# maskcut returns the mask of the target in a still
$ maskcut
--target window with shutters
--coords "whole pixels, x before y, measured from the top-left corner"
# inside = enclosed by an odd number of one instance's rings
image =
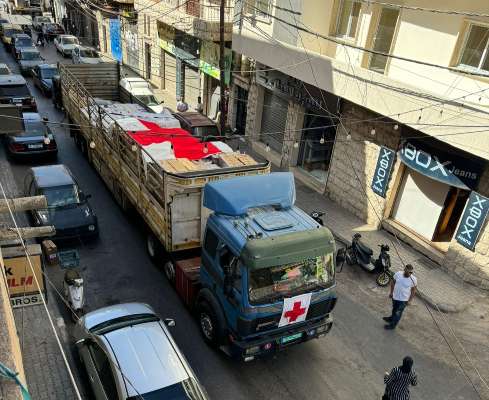
[[[387,7],[383,7],[381,11],[379,20],[372,43],[372,48],[376,53],[370,54],[369,63],[369,69],[376,72],[384,74],[387,65],[388,57],[378,53],[390,54],[394,38],[399,15],[399,9]]]
[[[342,0],[339,5],[338,10],[336,25],[336,31],[335,33],[337,37],[349,39],[354,39],[356,35],[360,12],[361,6],[361,2],[352,0]]]
[[[458,65],[462,67],[489,73],[489,27],[475,24],[471,24],[468,29],[464,39],[464,43],[461,49]]]

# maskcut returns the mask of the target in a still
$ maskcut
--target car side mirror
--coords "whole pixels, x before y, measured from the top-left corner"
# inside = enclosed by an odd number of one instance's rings
[[[167,327],[175,327],[176,325],[175,320],[170,318],[166,318],[165,317],[164,322]]]
[[[81,345],[86,345],[90,343],[91,341],[91,339],[89,338],[83,338],[75,342],[75,345],[79,347],[83,346]]]

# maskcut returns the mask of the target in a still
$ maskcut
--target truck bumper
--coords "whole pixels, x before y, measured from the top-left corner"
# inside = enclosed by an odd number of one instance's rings
[[[291,346],[324,336],[331,330],[333,323],[333,319],[331,315],[327,315],[324,319],[306,324],[294,329],[293,327],[287,331],[275,334],[272,332],[265,336],[252,340],[236,340],[231,339],[230,343],[224,351],[234,358],[240,359],[247,362],[270,355]]]

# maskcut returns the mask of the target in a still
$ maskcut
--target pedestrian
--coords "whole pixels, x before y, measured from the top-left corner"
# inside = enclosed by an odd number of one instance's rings
[[[392,300],[392,313],[390,317],[382,317],[388,324],[383,328],[390,330],[395,329],[401,318],[403,311],[413,298],[416,292],[417,280],[413,273],[413,266],[408,263],[405,267],[403,272],[399,271],[395,273],[392,282],[391,280],[390,292],[389,296]]]
[[[188,111],[188,105],[182,98],[178,98],[177,105],[176,107],[178,112],[184,112]]]
[[[37,41],[37,45],[45,46],[44,45],[44,34],[41,27],[41,31],[38,33],[36,43]]]
[[[197,100],[197,104],[195,108],[196,111],[202,114],[204,109],[202,102],[202,100],[200,96],[198,96]]]
[[[404,357],[404,358],[401,366],[393,368],[390,373],[385,372],[384,383],[386,385],[385,392],[381,400],[410,400],[410,395],[409,386],[417,386],[417,376],[413,368],[413,359],[408,356]]]

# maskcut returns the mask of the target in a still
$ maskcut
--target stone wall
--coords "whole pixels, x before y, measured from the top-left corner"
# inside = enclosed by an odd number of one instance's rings
[[[342,114],[342,123],[338,126],[335,145],[326,190],[326,194],[334,201],[340,204],[346,209],[369,224],[379,227],[381,222],[386,204],[392,190],[392,184],[399,168],[399,161],[394,165],[388,191],[385,199],[374,193],[370,187],[375,169],[381,144],[396,151],[400,141],[400,130],[395,130],[392,124],[356,122],[375,119],[377,115],[350,103],[346,103],[343,107]],[[370,134],[374,127],[375,135]],[[347,139],[348,132],[352,137]]]
[[[486,290],[489,290],[489,225],[487,220],[482,230],[474,252],[470,251],[460,244],[453,237],[448,251],[445,257],[443,267],[449,271],[454,273],[465,281]],[[489,167],[486,168],[481,177],[477,192],[489,198]]]

